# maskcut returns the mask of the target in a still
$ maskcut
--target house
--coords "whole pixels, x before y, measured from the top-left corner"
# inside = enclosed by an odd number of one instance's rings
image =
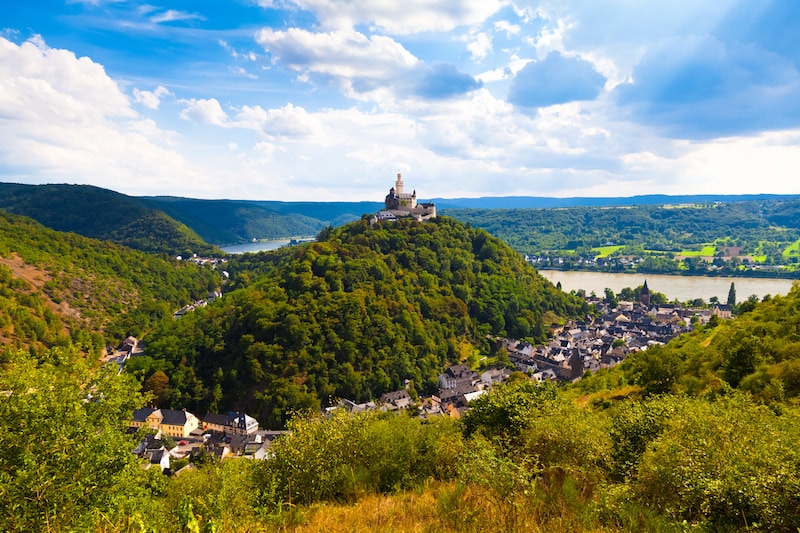
[[[730,305],[717,303],[713,306],[712,310],[712,314],[721,318],[732,318],[732,310]]]
[[[550,381],[552,382],[557,381],[558,378],[555,372],[551,369],[547,369],[539,372],[535,372],[532,376],[532,379],[536,381],[542,383],[540,382]]]
[[[490,386],[495,383],[501,383],[505,381],[512,372],[509,368],[501,368],[499,369],[489,369],[481,374],[481,383],[485,386]]]
[[[234,412],[232,411],[227,414],[219,414],[208,412],[202,421],[202,426],[204,431],[220,434],[245,435],[249,435],[257,432],[259,426],[257,420],[242,412]]]
[[[157,409],[148,407],[135,410],[130,426],[137,429],[145,427],[172,437],[185,438],[198,428],[199,424],[199,420],[191,413],[185,410]]]
[[[412,399],[408,391],[404,389],[383,394],[380,398],[380,403],[384,404],[389,410],[403,409],[412,404]]]
[[[459,365],[453,365],[447,368],[444,373],[439,375],[439,385],[441,389],[453,389],[467,384],[472,386],[480,380],[478,374],[467,367],[466,365],[461,364]]]
[[[153,435],[147,435],[131,453],[147,460],[148,462],[145,468],[149,468],[157,465],[160,469],[163,472],[170,467],[170,454],[165,447],[160,439],[155,438]]]
[[[129,356],[133,354],[137,350],[138,341],[136,337],[128,336],[122,343],[118,351],[122,354]]]
[[[155,450],[146,453],[145,457],[149,459],[149,466],[158,466],[162,472],[170,468],[170,455],[167,450],[163,446],[159,449]]]

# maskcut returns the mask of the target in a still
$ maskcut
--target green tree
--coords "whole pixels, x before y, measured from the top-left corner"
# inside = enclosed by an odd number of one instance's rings
[[[87,366],[84,360],[58,348],[46,353],[40,364],[23,352],[9,353],[0,370],[0,390],[4,391],[0,406],[0,531],[58,531],[95,530],[111,525],[122,529],[147,521],[149,497],[144,488],[144,475],[131,451],[135,445],[134,440],[124,432],[133,410],[144,403],[134,379],[111,368],[96,370]]]
[[[154,403],[156,406],[165,405],[169,398],[171,390],[168,376],[161,370],[155,372],[146,379],[143,386],[143,391],[148,392],[152,392],[154,397]]]
[[[727,298],[727,305],[731,306],[732,307],[736,305],[736,292],[734,282],[731,282],[731,283]]]

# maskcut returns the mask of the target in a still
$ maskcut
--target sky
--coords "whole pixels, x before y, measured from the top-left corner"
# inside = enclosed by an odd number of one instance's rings
[[[420,198],[500,196],[629,196],[641,194],[800,194],[800,3],[796,0],[605,0],[402,0],[148,0],[38,0],[8,3],[0,9],[0,181],[35,184],[70,183],[95,185],[127,194],[293,201],[381,201],[401,172],[407,189],[415,188]]]

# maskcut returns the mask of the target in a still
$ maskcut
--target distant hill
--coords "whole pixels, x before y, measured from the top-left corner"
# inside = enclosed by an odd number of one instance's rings
[[[504,241],[521,253],[538,256],[553,254],[573,254],[595,257],[606,247],[607,253],[633,254],[658,256],[659,263],[641,263],[639,267],[662,264],[673,269],[664,272],[673,272],[678,269],[672,256],[696,255],[728,255],[727,250],[736,250],[735,255],[746,257],[751,261],[774,265],[796,262],[796,243],[800,237],[800,199],[792,196],[764,196],[764,199],[705,203],[697,202],[667,205],[636,205],[608,207],[516,208],[457,208],[441,209],[442,213],[485,230]]]
[[[143,251],[173,255],[209,254],[218,253],[215,247],[209,245],[191,229],[162,212],[148,206],[139,199],[101,188],[84,185],[31,185],[0,183],[0,209],[16,214],[28,216],[48,227],[58,231],[73,232],[87,237],[110,241]]]
[[[146,205],[164,212],[192,228],[207,241],[218,245],[233,244],[256,239],[274,239],[313,236],[328,225],[337,226],[359,219],[363,214],[372,213],[383,207],[383,203],[373,202],[289,202],[233,200],[204,200],[174,197],[143,197]]]
[[[482,230],[469,228],[451,218],[441,217],[425,224],[408,220],[370,226],[366,219],[322,232],[318,242],[273,252],[233,257],[226,267],[236,289],[214,304],[169,323],[151,335],[147,353],[153,360],[141,359],[130,370],[146,377],[159,370],[168,374],[173,389],[168,396],[172,407],[184,406],[195,411],[245,409],[268,427],[282,424],[293,410],[314,408],[340,397],[363,401],[402,387],[406,379],[412,380],[419,393],[435,391],[437,376],[449,362],[469,360],[489,351],[487,335],[503,335],[545,341],[547,325],[566,316],[582,316],[589,311],[584,301],[556,289],[509,247]]]
[[[206,200],[167,196],[135,197],[96,187],[81,185],[28,185],[0,183],[0,209],[31,217],[47,226],[60,231],[71,231],[89,237],[108,240],[144,251],[184,255],[188,253],[209,254],[218,252],[212,245],[220,246],[256,240],[314,236],[328,226],[340,226],[383,208],[383,202],[292,202],[245,200]],[[506,210],[506,213],[492,213],[491,218],[505,217],[510,209],[623,206],[651,206],[669,204],[701,204],[764,201],[771,202],[799,199],[800,195],[763,195],[686,195],[678,196],[656,195],[605,198],[489,197],[475,198],[433,199],[440,213],[454,216],[487,229],[485,225],[469,219],[476,215],[462,210],[480,209],[484,211]],[[794,223],[798,215],[790,210],[781,216]],[[506,235],[489,230],[495,235],[505,239]],[[525,251],[512,242],[517,251]]]
[[[511,209],[536,208],[593,207],[655,205],[693,204],[699,203],[730,202],[798,199],[800,195],[753,194],[753,195],[640,195],[629,197],[570,197],[564,198],[519,196],[497,197],[461,198],[435,198],[431,201],[435,202],[439,210],[451,208],[480,209]]]

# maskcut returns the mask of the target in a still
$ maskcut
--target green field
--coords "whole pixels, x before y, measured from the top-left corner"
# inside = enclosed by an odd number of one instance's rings
[[[800,255],[800,240],[793,243],[786,248],[782,253],[783,257],[787,258],[791,257],[795,257]]]
[[[690,257],[713,257],[716,251],[716,245],[704,245],[701,250],[682,250],[679,255]]]
[[[609,246],[605,246],[592,248],[592,251],[596,253],[596,259],[608,257],[615,252],[625,247],[622,245],[613,245]]]

